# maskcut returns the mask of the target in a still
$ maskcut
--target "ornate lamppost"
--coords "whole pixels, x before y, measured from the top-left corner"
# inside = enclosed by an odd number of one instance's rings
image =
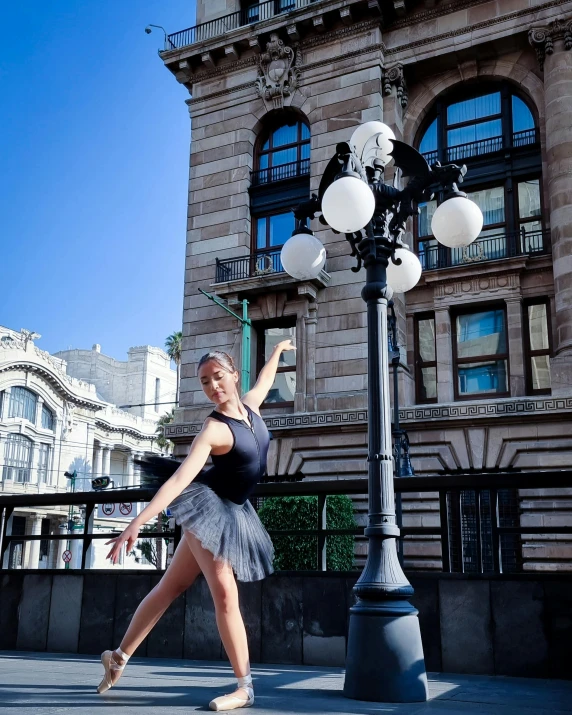
[[[322,177],[318,193],[295,209],[296,228],[281,252],[283,268],[295,278],[302,280],[317,276],[325,264],[325,248],[308,227],[308,222],[319,215],[321,223],[344,235],[358,264],[350,270],[356,272],[365,267],[366,281],[361,294],[367,306],[368,362],[368,523],[365,533],[369,541],[366,564],[354,588],[357,603],[351,608],[344,694],[353,699],[381,702],[419,702],[427,699],[427,682],[417,611],[407,600],[414,592],[399,563],[396,546],[399,530],[396,523],[391,435],[387,321],[387,304],[394,292],[404,292],[417,285],[422,269],[419,260],[402,241],[407,220],[418,212],[417,203],[432,198],[432,187],[442,187],[446,196],[432,218],[432,230],[437,240],[449,247],[467,245],[476,239],[482,228],[483,220],[480,209],[456,188],[467,171],[465,166],[435,164],[430,167],[416,150],[396,139],[391,129],[380,122],[368,122],[358,127],[348,143],[339,144]],[[392,159],[408,182],[402,190],[383,182],[384,169]]]

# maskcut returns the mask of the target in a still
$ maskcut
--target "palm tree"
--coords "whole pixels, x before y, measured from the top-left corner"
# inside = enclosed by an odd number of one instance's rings
[[[172,423],[175,415],[175,408],[173,408],[168,412],[167,412],[157,420],[156,435],[157,435],[156,440],[157,445],[162,451],[171,452],[172,444],[165,436],[165,425]]]
[[[182,331],[176,331],[166,339],[165,345],[167,353],[171,359],[175,362],[177,371],[176,390],[176,401],[178,406],[179,398],[180,368],[182,349]]]

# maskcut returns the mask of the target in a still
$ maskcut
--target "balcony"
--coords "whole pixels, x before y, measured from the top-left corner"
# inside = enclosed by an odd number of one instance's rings
[[[304,159],[302,160],[267,168],[257,170],[251,172],[251,186],[258,186],[285,180],[310,175],[310,159]]]
[[[522,256],[530,257],[544,255],[550,253],[550,239],[548,229],[526,233],[524,229],[519,232],[504,232],[478,239],[468,247],[448,249],[440,245],[433,239],[419,242],[418,256],[424,270],[433,270],[469,264]]]
[[[502,136],[493,137],[473,142],[449,147],[442,152],[444,158],[440,158],[440,152],[436,150],[422,154],[430,165],[434,164],[438,160],[444,163],[465,161],[464,160],[485,155],[492,154],[508,149],[518,149],[539,144],[540,140],[538,127],[513,133],[511,143],[508,147]]]
[[[202,42],[227,33],[238,28],[270,19],[281,14],[306,7],[319,0],[269,0],[250,7],[169,35],[165,38],[165,51],[180,49],[198,42]]]
[[[268,250],[261,250],[249,255],[223,260],[216,259],[216,264],[215,283],[223,283],[285,272],[280,259],[281,247]]]

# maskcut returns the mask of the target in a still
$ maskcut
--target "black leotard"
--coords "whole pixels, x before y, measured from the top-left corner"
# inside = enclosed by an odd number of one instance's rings
[[[233,435],[234,444],[230,452],[223,455],[212,455],[213,466],[199,475],[195,480],[206,484],[219,496],[230,500],[238,504],[242,504],[246,501],[256,485],[266,473],[267,467],[267,456],[269,444],[269,433],[264,420],[245,405],[251,423],[226,416],[214,410],[209,416],[228,425]]]

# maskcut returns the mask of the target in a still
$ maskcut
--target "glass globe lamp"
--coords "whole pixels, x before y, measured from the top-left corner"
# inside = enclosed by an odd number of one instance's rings
[[[281,259],[282,265],[285,271],[294,278],[298,280],[308,280],[316,278],[320,273],[325,265],[326,255],[326,251],[323,245],[310,231],[306,232],[302,230],[293,234],[286,242],[281,249]]]
[[[395,139],[395,134],[389,126],[379,121],[370,121],[359,125],[353,133],[349,142],[353,147],[357,156],[361,159],[365,144],[376,135],[381,134],[387,139]]]
[[[432,233],[441,244],[450,248],[469,246],[479,235],[483,226],[483,215],[477,204],[464,196],[457,195],[446,200],[438,206],[432,218],[431,225]]]
[[[331,183],[324,194],[322,201],[322,211],[325,220],[333,229],[341,233],[352,233],[360,230],[366,226],[373,216],[375,209],[375,198],[369,186],[359,178],[352,176],[343,176]]]
[[[392,288],[395,293],[403,293],[408,291],[417,285],[422,273],[422,267],[420,262],[416,255],[409,250],[404,248],[396,248],[394,255],[395,259],[402,262],[398,265],[394,264],[391,260],[389,261],[386,274],[387,283]]]

